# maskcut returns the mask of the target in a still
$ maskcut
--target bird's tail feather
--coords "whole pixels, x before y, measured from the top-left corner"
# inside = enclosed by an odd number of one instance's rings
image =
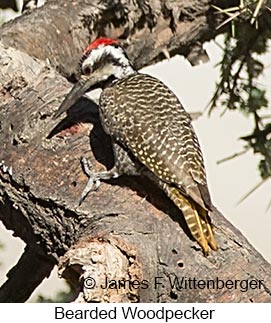
[[[182,212],[183,214],[189,229],[192,235],[202,248],[205,255],[209,255],[209,245],[213,250],[217,250],[217,246],[208,216],[207,211],[202,208],[194,203],[193,201],[182,195],[180,191],[176,187],[171,187],[167,185],[166,192],[170,198]]]
[[[213,230],[211,226],[210,219],[209,219],[207,211],[202,208],[199,205],[197,208],[197,211],[200,217],[204,233],[205,236],[211,248],[216,251],[218,249],[216,241],[214,235]]]

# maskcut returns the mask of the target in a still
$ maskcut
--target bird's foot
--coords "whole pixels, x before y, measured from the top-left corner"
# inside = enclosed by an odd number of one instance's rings
[[[117,178],[119,175],[115,167],[108,171],[94,173],[93,166],[86,158],[82,157],[81,157],[80,161],[81,161],[83,171],[88,177],[89,178],[87,183],[82,193],[79,202],[79,206],[82,203],[89,193],[89,192],[94,191],[98,189],[101,183],[101,180],[108,180],[112,178]]]
[[[91,191],[97,190],[100,185],[100,181],[99,174],[94,172],[92,163],[85,158],[83,157],[81,157],[80,161],[82,165],[82,168],[84,172],[88,177],[88,181],[82,193],[79,202],[79,206]]]

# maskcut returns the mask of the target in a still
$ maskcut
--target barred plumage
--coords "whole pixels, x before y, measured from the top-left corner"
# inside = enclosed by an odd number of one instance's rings
[[[199,143],[191,123],[190,117],[172,91],[158,79],[135,71],[123,49],[119,46],[115,40],[107,39],[100,39],[88,46],[81,65],[82,77],[63,102],[56,115],[57,116],[67,110],[79,97],[92,88],[101,87],[103,91],[100,98],[100,117],[104,129],[112,138],[115,157],[115,166],[108,172],[93,174],[87,169],[86,172],[90,178],[87,187],[91,187],[93,183],[123,174],[134,175],[146,175],[152,180],[163,190],[182,212],[193,237],[201,246],[206,255],[209,251],[209,246],[215,251],[217,247],[208,213],[212,210],[212,203],[207,185],[203,159]],[[83,199],[89,191],[84,190]]]
[[[155,78],[148,75],[138,73],[124,78],[114,83],[103,91],[100,100],[100,113],[103,126],[107,133],[117,142],[131,152],[133,156],[151,171],[155,176],[150,176],[166,193],[182,211],[192,235],[202,247],[206,255],[209,249],[208,243],[213,249],[217,249],[207,212],[213,208],[207,186],[203,159],[200,147],[192,125],[190,117],[186,112],[177,98],[164,84]]]

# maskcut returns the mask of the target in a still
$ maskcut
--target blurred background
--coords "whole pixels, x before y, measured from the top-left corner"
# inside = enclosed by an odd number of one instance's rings
[[[223,109],[214,110],[209,117],[207,107],[214,93],[219,77],[219,70],[216,64],[221,61],[223,53],[220,45],[223,41],[223,36],[219,36],[216,40],[204,45],[210,59],[208,63],[193,67],[184,57],[176,56],[170,59],[141,70],[158,78],[168,85],[179,98],[188,112],[199,112],[203,114],[193,122],[195,128],[201,144],[205,160],[209,187],[214,204],[231,223],[238,228],[249,241],[267,260],[271,263],[271,207],[268,208],[271,198],[270,180],[264,183],[241,203],[237,204],[241,198],[262,181],[258,169],[259,157],[250,151],[231,160],[221,163],[217,162],[244,149],[244,142],[238,138],[251,133],[253,128],[253,120],[237,111],[228,110],[222,115]],[[12,232],[6,230],[0,222],[0,286],[6,279],[6,274],[17,262],[24,248],[24,244],[20,239],[12,237]],[[44,281],[34,293],[29,301],[34,302],[41,300],[40,295],[46,298],[54,298],[59,291],[68,291],[69,289],[65,282],[58,279],[56,270],[54,270],[49,278]],[[263,61],[265,66],[264,76],[259,80],[267,92],[267,96],[271,101],[271,52],[264,55]],[[18,0],[16,4],[18,10],[17,14],[14,10],[0,10],[0,23],[19,15],[22,7],[22,1]],[[43,0],[38,2],[39,6],[43,4]]]

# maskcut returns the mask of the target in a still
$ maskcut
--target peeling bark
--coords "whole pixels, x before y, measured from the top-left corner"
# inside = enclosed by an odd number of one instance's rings
[[[149,5],[137,7],[142,1],[130,1],[103,2],[98,7],[98,1],[84,1],[51,3],[2,27],[0,31],[1,40],[0,49],[1,82],[0,95],[0,220],[27,244],[27,251],[16,266],[18,274],[27,270],[29,262],[25,258],[37,256],[37,265],[42,262],[48,264],[34,276],[26,279],[24,293],[17,295],[10,293],[19,280],[16,270],[10,272],[8,280],[0,289],[0,301],[25,301],[42,279],[48,275],[54,264],[58,264],[61,275],[69,280],[78,289],[77,301],[120,302],[271,302],[271,267],[236,229],[215,209],[212,216],[220,250],[205,258],[196,243],[192,241],[178,209],[148,179],[125,177],[101,185],[99,190],[91,193],[82,205],[78,207],[78,201],[87,180],[80,166],[80,156],[87,156],[97,170],[111,167],[113,160],[110,140],[104,133],[99,121],[96,103],[81,98],[63,121],[55,122],[51,119],[71,85],[54,68],[70,79],[75,72],[79,54],[88,41],[102,34],[125,38],[131,55],[139,68],[162,59],[164,48],[172,55],[179,53],[188,54],[197,40],[201,43],[215,36],[214,29],[208,18],[211,12],[208,1],[149,1]],[[239,289],[179,289],[170,285],[175,277],[222,280],[262,280],[262,288],[244,292]],[[121,280],[135,282],[133,286],[118,289],[101,287],[106,278],[117,281]],[[96,289],[91,289],[84,285],[89,277],[96,279]],[[122,12],[124,4],[133,10],[132,17]],[[165,286],[155,284],[154,277],[160,277]],[[168,8],[168,16],[161,9],[161,3]],[[114,25],[109,18],[110,11],[114,20]],[[52,64],[48,65],[47,57]]]

